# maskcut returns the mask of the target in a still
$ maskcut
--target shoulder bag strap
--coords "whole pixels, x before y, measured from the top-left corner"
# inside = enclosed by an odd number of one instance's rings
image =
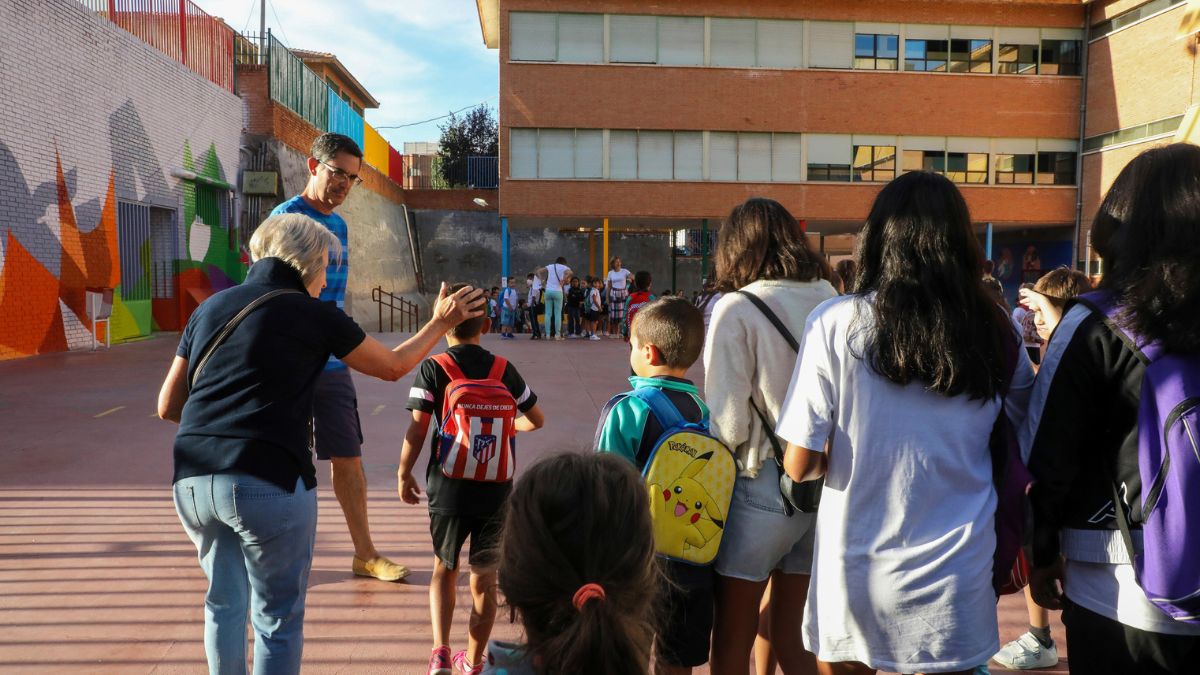
[[[294,293],[301,293],[301,291],[293,289],[277,289],[260,296],[252,301],[230,319],[206,347],[192,375],[189,385],[189,391],[194,387],[201,373],[215,351],[247,316],[270,299],[282,295]]]
[[[799,345],[797,341],[781,320],[775,313],[761,298],[751,293],[740,289],[737,293],[749,299],[774,326],[785,339],[794,352],[799,352]]]

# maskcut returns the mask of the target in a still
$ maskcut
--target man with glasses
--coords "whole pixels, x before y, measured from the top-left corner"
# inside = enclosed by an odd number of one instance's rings
[[[408,569],[380,555],[373,545],[368,526],[366,481],[361,458],[362,437],[355,388],[348,369],[340,360],[331,357],[316,385],[313,408],[313,428],[317,458],[330,460],[334,492],[343,511],[355,550],[352,568],[354,575],[372,577],[386,581],[397,581],[408,575]],[[329,261],[326,285],[319,296],[322,301],[331,301],[344,310],[348,270],[348,231],[346,221],[333,211],[346,200],[352,188],[362,183],[359,173],[362,168],[363,152],[354,140],[342,134],[326,133],[316,139],[307,162],[309,178],[303,192],[276,207],[271,214],[299,213],[312,218],[326,227],[340,239],[342,246],[341,259]]]

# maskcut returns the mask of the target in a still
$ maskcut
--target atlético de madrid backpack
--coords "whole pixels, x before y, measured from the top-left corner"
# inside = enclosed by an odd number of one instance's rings
[[[476,380],[468,379],[448,352],[431,357],[447,373],[451,381],[446,387],[440,432],[439,459],[443,474],[448,478],[486,482],[507,482],[512,480],[515,470],[515,421],[518,414],[517,402],[501,380],[508,364],[504,358],[496,356],[487,378]]]

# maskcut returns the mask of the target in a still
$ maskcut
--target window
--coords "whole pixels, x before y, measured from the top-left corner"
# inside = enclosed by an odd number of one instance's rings
[[[948,152],[946,155],[944,175],[952,181],[957,183],[978,184],[986,184],[988,180],[988,155],[984,153],[962,152]]]
[[[700,17],[660,17],[658,25],[659,36],[658,51],[658,63],[666,65],[704,65],[704,19]]]
[[[940,150],[911,150],[905,149],[902,155],[902,172],[921,171],[929,171],[943,173],[945,168],[945,152]]]
[[[1032,154],[996,154],[996,184],[1030,185],[1034,183],[1035,160],[1036,156]]]
[[[600,179],[603,175],[603,131],[596,129],[580,129],[575,131],[574,177]]]
[[[536,129],[515,129],[510,130],[510,142],[508,150],[510,162],[510,178],[537,178],[537,137],[538,133]]]
[[[1037,166],[1036,183],[1040,185],[1075,185],[1076,157],[1075,153],[1069,152],[1039,152],[1037,156]]]
[[[847,22],[810,21],[809,26],[809,37],[810,41],[809,66],[813,68],[849,68],[853,67],[854,41],[854,24]]]
[[[849,182],[851,178],[851,137],[847,135],[813,134],[808,136],[807,180],[812,181],[840,181]]]
[[[980,39],[952,39],[950,46],[950,72],[992,73],[992,40]]]
[[[117,228],[120,269],[121,296],[125,301],[138,300],[150,300],[152,295],[150,263],[151,217],[150,207],[142,204],[123,202],[118,202]],[[208,220],[208,224],[215,226],[221,225]]]
[[[679,180],[701,180],[703,176],[703,153],[702,132],[674,132],[674,179]]]
[[[898,36],[885,34],[868,34],[860,33],[855,35],[855,57],[854,68],[870,70],[896,70],[898,61]]]
[[[802,64],[802,48],[803,22],[784,20],[758,20],[757,25],[757,65],[761,67],[782,68],[799,68]]]
[[[603,14],[559,14],[558,19],[557,58],[558,62],[579,63],[603,63]]]
[[[637,178],[637,132],[628,130],[614,130],[609,133],[609,179],[632,180]]]
[[[574,178],[574,129],[541,129],[538,133],[538,178]]]
[[[1048,39],[1042,41],[1040,74],[1053,75],[1077,75],[1081,73],[1080,55],[1081,45],[1079,40],[1070,40]]]
[[[905,70],[921,72],[946,72],[948,56],[948,40],[936,40],[918,39],[916,40],[905,40]]]
[[[555,61],[557,57],[557,15],[549,13],[512,12],[510,16],[510,59],[516,61]]]
[[[637,177],[642,180],[671,180],[673,176],[673,152],[672,131],[639,131],[638,135],[637,152]]]
[[[709,132],[709,180],[732,181],[737,180],[737,134],[733,132]]]
[[[652,16],[640,16],[614,15],[610,18],[610,61],[616,63],[655,63],[657,56],[657,19]]]
[[[756,65],[756,21],[749,19],[721,19],[713,18],[710,23],[710,64],[714,66],[741,67],[752,67]]]
[[[1150,123],[1090,137],[1084,140],[1083,147],[1083,152],[1089,152],[1119,144],[1175,132],[1182,122],[1184,116],[1180,115]]]
[[[738,133],[737,161],[739,181],[771,181],[772,158],[771,151],[771,135],[767,133]]]
[[[854,145],[853,178],[854,182],[886,182],[895,178],[896,160],[896,146]]]
[[[781,182],[799,182],[801,178],[801,134],[793,133],[777,133],[772,135],[772,163],[771,172],[773,181]]]
[[[1094,39],[1105,36],[1150,16],[1184,2],[1186,0],[1152,0],[1145,4],[1118,15],[1107,21],[1102,22],[1094,26],[1091,34]]]
[[[1033,74],[1037,73],[1038,51],[1038,46],[1033,44],[1001,44],[998,54],[998,73],[1003,74]]]

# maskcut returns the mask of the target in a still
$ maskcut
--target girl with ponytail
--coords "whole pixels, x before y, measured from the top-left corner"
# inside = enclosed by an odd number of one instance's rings
[[[526,644],[516,645],[493,641],[489,646],[484,672],[499,675],[568,675],[648,674],[653,635],[653,606],[657,575],[647,493],[639,475],[627,461],[614,455],[564,454],[545,459],[532,466],[517,483],[509,499],[500,548],[498,583],[507,603],[524,628]]]

